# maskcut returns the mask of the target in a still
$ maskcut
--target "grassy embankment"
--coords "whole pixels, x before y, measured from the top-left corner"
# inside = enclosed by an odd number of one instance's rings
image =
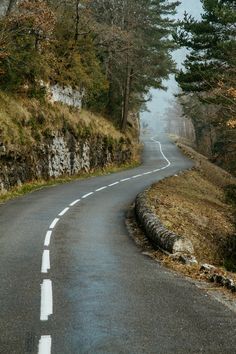
[[[211,163],[203,156],[199,154],[189,147],[179,144],[184,153],[196,161],[196,166],[193,170],[184,172],[176,176],[171,177],[153,185],[149,192],[150,203],[155,207],[156,213],[166,227],[176,233],[184,236],[192,241],[194,247],[197,260],[201,263],[210,263],[225,270],[236,271],[236,237],[235,233],[236,219],[236,206],[235,201],[236,183],[236,179],[225,171]],[[188,267],[178,265],[164,257],[163,261],[168,265],[189,274],[195,270],[190,271]],[[199,267],[196,267],[196,273],[199,273]]]
[[[75,137],[86,136],[86,134],[99,134],[107,136],[108,139],[118,140],[127,139],[131,142],[134,153],[134,157],[132,162],[120,166],[112,165],[87,172],[83,171],[78,175],[70,176],[63,176],[57,179],[45,180],[36,180],[22,185],[14,187],[9,191],[0,195],[0,202],[16,197],[43,187],[69,182],[76,179],[116,172],[125,169],[134,167],[139,164],[139,147],[137,141],[137,132],[130,128],[124,136],[108,119],[85,110],[77,111],[79,110],[57,103],[52,104],[46,101],[40,102],[38,100],[3,94],[0,90],[0,150],[2,144],[6,147],[8,151],[19,152],[23,154],[35,145],[40,144],[45,136],[51,136],[52,132],[70,130]]]

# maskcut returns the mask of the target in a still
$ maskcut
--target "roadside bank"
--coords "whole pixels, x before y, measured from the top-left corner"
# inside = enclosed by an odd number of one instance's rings
[[[193,169],[165,179],[151,186],[145,193],[146,202],[162,225],[165,230],[181,237],[188,241],[193,245],[194,251],[198,264],[192,263],[182,257],[169,256],[157,250],[148,251],[149,255],[154,258],[160,260],[163,264],[184,274],[199,279],[210,280],[221,285],[219,281],[221,279],[217,275],[223,277],[222,281],[226,283],[226,278],[233,279],[236,283],[235,267],[236,262],[235,251],[235,212],[234,195],[236,179],[227,172],[209,162],[207,158],[199,154],[186,145],[178,144],[182,151],[196,163]],[[205,264],[209,264],[215,266],[206,269],[201,266]],[[145,240],[144,244],[148,245]]]

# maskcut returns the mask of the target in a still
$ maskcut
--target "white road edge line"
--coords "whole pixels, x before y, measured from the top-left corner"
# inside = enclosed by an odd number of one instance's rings
[[[41,273],[48,273],[48,272],[50,269],[50,251],[48,250],[44,250],[42,257],[42,260]]]
[[[60,217],[64,215],[68,212],[70,208],[68,207],[65,208],[65,209],[58,214],[59,217],[60,215]]]
[[[81,199],[78,199],[76,200],[69,205],[72,207],[74,206],[81,201]]]
[[[50,244],[51,239],[52,231],[47,231],[45,238],[44,245],[46,247],[48,247]]]
[[[49,227],[49,229],[53,229],[55,227],[59,220],[59,218],[55,218]]]
[[[82,199],[84,199],[94,194],[94,192],[91,192],[87,194],[83,196],[82,195]]]
[[[45,279],[41,285],[41,300],[40,319],[42,321],[47,321],[49,317],[49,316],[53,314],[53,304],[52,285],[52,281],[48,279]]]
[[[38,354],[51,354],[51,351],[52,339],[50,335],[44,335],[43,337],[42,335],[39,341],[38,352]]]

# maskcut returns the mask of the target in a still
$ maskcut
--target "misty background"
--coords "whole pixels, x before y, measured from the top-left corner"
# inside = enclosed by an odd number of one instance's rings
[[[168,80],[164,80],[164,86],[167,86],[167,91],[159,90],[155,89],[151,90],[152,100],[146,104],[148,111],[142,112],[141,117],[141,124],[146,123],[156,133],[164,132],[166,127],[167,121],[166,116],[169,109],[175,105],[175,94],[179,92],[178,84],[175,80],[175,76],[171,75]],[[185,11],[186,12],[191,15],[200,20],[201,14],[203,11],[202,5],[200,0],[182,0],[181,4],[178,8],[178,12],[175,18],[179,20],[183,19]],[[177,68],[181,68],[186,56],[187,50],[183,48],[177,50],[173,52],[173,59],[177,64]]]

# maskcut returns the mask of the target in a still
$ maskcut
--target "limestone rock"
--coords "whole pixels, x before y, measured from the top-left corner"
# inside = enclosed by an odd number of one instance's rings
[[[216,267],[212,265],[205,263],[206,264],[202,264],[200,268],[200,271],[204,271],[206,273],[212,272],[212,271],[216,270]]]
[[[82,171],[88,172],[96,168],[103,168],[113,163],[118,165],[132,160],[132,144],[124,139],[120,143],[120,140],[110,139],[105,135],[93,133],[86,135],[75,135],[69,130],[63,131],[51,131],[43,136],[39,144],[30,147],[22,146],[20,151],[18,145],[14,151],[14,146],[8,149],[0,142],[0,193],[3,193],[12,187],[33,180],[54,178],[76,174]]]

